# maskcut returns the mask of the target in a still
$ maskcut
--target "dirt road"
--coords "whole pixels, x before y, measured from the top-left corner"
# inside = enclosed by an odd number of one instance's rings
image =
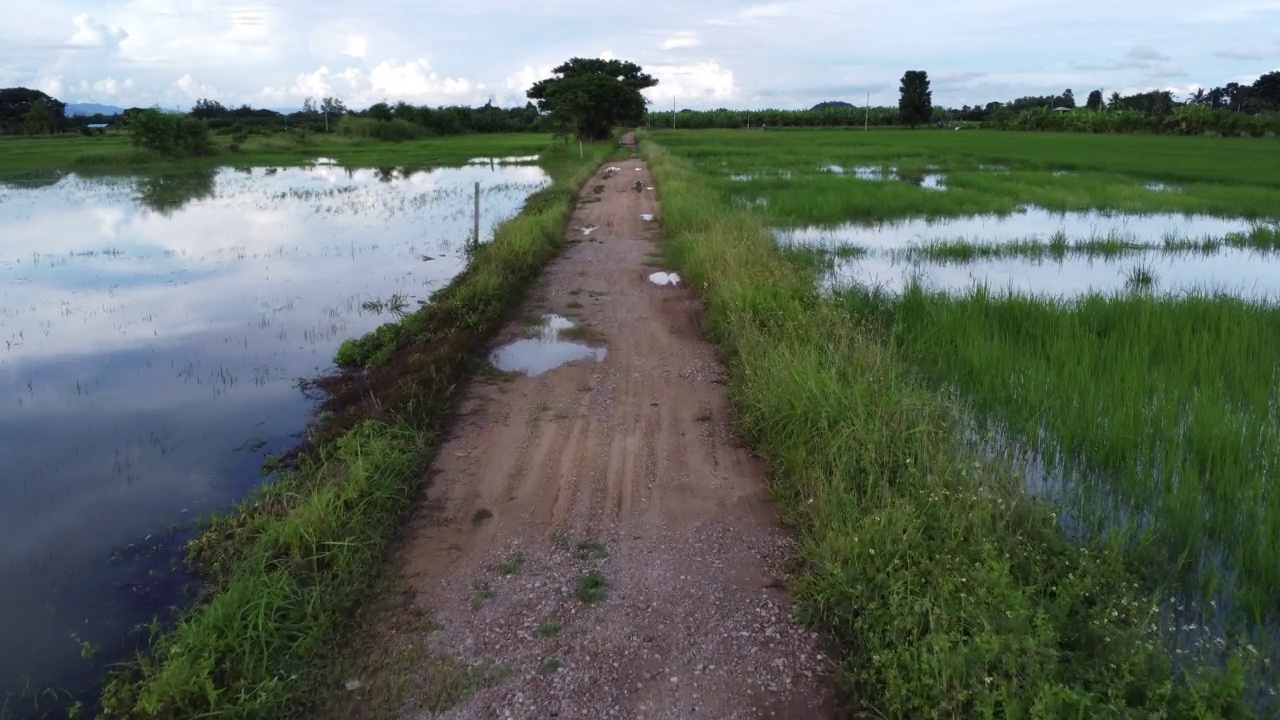
[[[393,641],[424,644],[433,657],[457,657],[464,666],[494,668],[490,682],[439,718],[829,718],[824,661],[815,638],[793,624],[781,574],[790,542],[765,497],[766,469],[732,438],[722,369],[710,345],[700,337],[700,301],[682,285],[657,285],[649,277],[662,270],[655,243],[661,217],[646,164],[633,159],[604,166],[585,187],[567,232],[571,245],[545,274],[526,311],[532,316],[507,328],[495,345],[509,360],[545,360],[560,351],[588,356],[534,376],[518,375],[476,382],[467,392],[459,418],[431,470],[432,484],[399,554],[410,593],[405,605],[430,617],[432,630]],[[501,348],[530,336],[534,318],[551,313],[577,325],[560,337],[605,350],[601,353],[566,345],[526,344],[524,353]],[[411,696],[400,717],[428,717],[433,698]]]

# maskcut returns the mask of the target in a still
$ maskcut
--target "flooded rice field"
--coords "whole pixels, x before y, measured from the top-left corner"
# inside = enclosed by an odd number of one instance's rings
[[[1047,241],[1055,237],[1117,239],[1158,247],[1168,238],[1204,238],[1251,232],[1259,223],[1245,220],[1170,213],[1156,213],[1140,215],[1102,211],[1056,212],[1040,208],[1026,208],[1021,212],[1005,215],[992,214],[944,218],[914,218],[882,223],[850,223],[836,227],[816,227],[779,231],[779,238],[782,242],[829,248],[856,246],[869,250],[895,250],[937,241],[970,241],[997,244],[1037,239]]]
[[[962,294],[981,286],[991,291],[1069,299],[1092,293],[1108,294],[1142,289],[1163,294],[1225,294],[1266,303],[1280,297],[1280,264],[1275,256],[1253,250],[1226,248],[1212,254],[1155,251],[1141,256],[1116,259],[1089,257],[1069,257],[1060,259],[1001,257],[958,263],[930,261],[903,261],[887,255],[837,259],[826,280],[833,287],[851,282],[899,294],[910,282],[918,280],[926,290]]]
[[[346,169],[327,161],[300,168],[225,168],[158,176],[96,177],[65,174],[0,178],[0,480],[0,698],[48,686],[82,691],[93,684],[104,664],[126,657],[140,638],[135,628],[183,601],[186,577],[171,570],[198,517],[225,509],[261,481],[259,469],[267,457],[293,446],[313,407],[297,382],[330,370],[337,345],[417,307],[466,267],[475,181],[481,182],[481,242],[549,178],[523,158],[487,159],[458,169]]]
[[[834,256],[822,283],[829,288],[854,283],[896,293],[915,280],[929,290],[962,295],[981,285],[990,290],[1070,298],[1086,294],[1140,289],[1170,294],[1194,292],[1223,293],[1264,302],[1280,296],[1280,265],[1275,254],[1276,224],[1211,216],[1162,213],[1141,215],[1097,211],[1057,213],[1035,207],[1010,215],[984,215],[938,219],[916,218],[887,223],[851,223],[836,227],[814,227],[776,231],[781,244],[819,249]]]

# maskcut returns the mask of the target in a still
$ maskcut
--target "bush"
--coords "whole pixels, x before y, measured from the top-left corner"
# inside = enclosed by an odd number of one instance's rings
[[[362,118],[351,116],[345,116],[339,121],[336,130],[342,136],[376,139],[390,141],[401,141],[419,139],[425,137],[428,133],[424,127],[404,119],[378,120],[371,118]]]
[[[134,113],[128,122],[134,146],[171,157],[192,157],[212,154],[212,147],[207,124],[202,120],[180,115],[162,113],[158,110],[152,109]]]

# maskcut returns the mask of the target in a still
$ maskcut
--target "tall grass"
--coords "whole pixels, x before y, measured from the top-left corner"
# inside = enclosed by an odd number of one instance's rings
[[[555,183],[529,199],[523,212],[498,228],[494,241],[479,250],[468,269],[422,309],[406,318],[420,333],[405,336],[390,367],[337,379],[324,416],[312,427],[299,466],[214,523],[190,548],[190,555],[209,575],[209,596],[157,639],[150,655],[111,680],[101,703],[107,717],[172,720],[202,717],[260,719],[303,716],[308,711],[310,673],[337,642],[349,612],[376,573],[383,552],[416,489],[461,381],[477,350],[520,302],[525,290],[559,248],[575,192],[612,148],[603,144],[591,147],[585,161],[561,147],[549,149],[543,162]]]
[[[838,681],[864,716],[892,718],[1050,718],[1251,717],[1242,664],[1234,659],[1222,666],[1175,666],[1154,626],[1155,598],[1116,546],[1069,544],[1058,528],[1052,508],[1028,498],[1009,469],[983,463],[966,444],[952,408],[914,375],[901,355],[845,306],[818,297],[810,267],[789,263],[758,216],[738,212],[688,163],[648,141],[644,146],[664,202],[664,248],[707,303],[707,330],[724,355],[740,434],[773,465],[773,489],[785,518],[800,531],[800,568],[794,586],[799,617],[828,635],[838,655]]]
[[[1104,526],[1127,525],[1125,542],[1155,557],[1170,573],[1186,572],[1189,581],[1213,597],[1224,598],[1252,623],[1280,615],[1280,491],[1276,484],[1280,446],[1280,406],[1276,386],[1280,357],[1280,310],[1225,297],[1155,298],[1147,294],[1093,295],[1066,306],[1042,299],[976,293],[960,298],[929,294],[916,285],[897,298],[854,290],[841,300],[847,311],[876,325],[907,360],[938,384],[957,387],[977,408],[995,418],[1045,458],[1060,458],[1075,480],[1076,506]],[[1139,267],[1130,280],[1138,291],[1159,281]]]

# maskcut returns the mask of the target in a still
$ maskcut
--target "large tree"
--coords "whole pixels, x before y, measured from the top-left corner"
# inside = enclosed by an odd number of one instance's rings
[[[1087,109],[1093,111],[1098,111],[1102,109],[1103,105],[1103,95],[1102,90],[1098,89],[1090,92],[1087,99],[1086,106]]]
[[[209,119],[222,118],[228,114],[228,109],[218,101],[210,99],[200,98],[194,104],[189,114],[194,117],[202,119]]]
[[[1261,109],[1280,109],[1280,70],[1261,75],[1251,86],[1251,97]]]
[[[36,102],[43,101],[43,108],[52,116],[53,130],[57,130],[65,118],[65,104],[40,91],[23,87],[0,89],[0,133],[22,132],[25,128],[25,120]]]
[[[549,113],[562,130],[573,130],[579,139],[591,141],[609,137],[614,127],[621,124],[638,124],[643,119],[647,102],[640,91],[658,84],[656,79],[644,73],[639,65],[628,61],[574,58],[553,69],[554,77],[538,81],[526,93],[529,98],[538,101],[538,110]]]
[[[901,122],[909,125],[914,129],[917,125],[928,122],[932,115],[932,100],[930,86],[926,71],[916,71],[906,71],[901,81],[899,108]]]
[[[23,119],[24,132],[29,135],[53,134],[55,127],[55,119],[47,104],[46,99],[40,98],[33,102],[30,109]]]

